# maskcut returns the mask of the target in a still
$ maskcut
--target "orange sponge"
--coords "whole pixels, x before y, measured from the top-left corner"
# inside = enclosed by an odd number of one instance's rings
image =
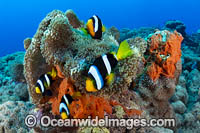
[[[57,87],[54,93],[56,95],[52,97],[49,101],[51,104],[52,102],[52,111],[54,115],[59,115],[59,107],[61,100],[62,96],[66,94],[74,95],[72,94],[75,92],[73,86],[73,81],[70,79],[64,78],[61,82],[58,88]]]
[[[98,116],[100,118],[104,118],[104,112],[106,112],[109,114],[113,113],[112,112],[112,108],[109,103],[108,101],[101,97],[85,95],[81,95],[83,96],[76,98],[69,107],[71,116],[74,118],[87,118],[88,116],[92,116],[93,118],[96,116]],[[59,107],[61,99],[63,95],[68,94],[73,95],[75,91],[73,87],[73,82],[70,78],[66,78],[62,80],[58,88],[56,88],[57,93],[57,97],[56,95],[52,97],[49,101],[51,104],[52,102],[52,111],[54,115],[59,115]]]
[[[178,32],[174,31],[174,33],[172,33],[168,31],[164,30],[166,31],[161,31],[158,35],[158,33],[151,36],[150,40],[150,44],[149,51],[151,57],[155,57],[155,59],[148,69],[148,74],[153,81],[157,80],[160,76],[161,75],[165,76],[169,78],[173,78],[174,77],[174,73],[176,69],[176,63],[180,60],[181,56],[181,43],[183,39],[183,38]]]
[[[100,118],[104,118],[104,112],[108,112],[106,113],[111,114],[112,112],[112,108],[108,101],[101,97],[85,95],[84,95],[81,97],[76,101],[72,102],[72,105],[70,107],[71,114],[73,118],[88,118],[88,116],[92,116],[90,117],[95,118],[97,115]]]
[[[150,67],[149,66],[148,73],[152,80],[154,80],[154,81],[159,78],[160,75],[162,71],[162,68],[158,65],[154,64],[156,63],[154,61]]]

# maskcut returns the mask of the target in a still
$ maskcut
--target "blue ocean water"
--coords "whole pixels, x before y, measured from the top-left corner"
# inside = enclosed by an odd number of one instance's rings
[[[0,0],[0,42],[0,57],[17,51],[24,51],[23,40],[27,37],[32,37],[35,33],[39,24],[46,15],[54,9],[58,9],[65,12],[68,9],[72,9],[78,15],[79,19],[86,21],[94,14],[96,14],[101,18],[103,22],[107,27],[114,26],[119,29],[124,28],[130,28],[130,29],[142,27],[153,26],[163,26],[167,20],[179,20],[183,21],[186,25],[187,29],[185,30],[189,33],[196,32],[200,26],[200,16],[199,18],[200,10],[200,1],[198,0],[158,0],[103,0],[99,1],[85,0],[30,0]]]

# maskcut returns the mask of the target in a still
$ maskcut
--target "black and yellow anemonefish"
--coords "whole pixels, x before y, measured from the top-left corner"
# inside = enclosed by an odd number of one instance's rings
[[[102,31],[103,32],[105,31],[105,27],[103,25],[101,20],[97,15],[93,15],[87,22],[86,27],[87,32],[91,35],[92,38],[97,39],[101,39],[102,35]]]
[[[59,107],[59,111],[62,119],[67,119],[69,117],[70,113],[69,107],[70,105],[74,100],[76,98],[81,96],[81,93],[79,92],[75,92],[72,96],[68,94],[63,95],[61,99],[61,101]]]
[[[72,102],[73,100],[72,96],[68,95],[70,94],[67,94],[63,95],[63,96],[60,103],[59,107],[59,111],[62,119],[67,119],[70,114],[69,107],[69,106]]]
[[[56,68],[52,68],[52,71],[44,74],[40,76],[38,80],[37,81],[35,88],[36,93],[38,94],[42,94],[44,96],[51,96],[52,94],[50,90],[49,89],[49,88],[51,85],[57,74],[56,70],[54,69]]]
[[[130,47],[127,41],[123,41],[120,45],[117,54],[114,52],[108,53],[101,56],[95,59],[94,63],[91,65],[88,72],[88,76],[86,80],[86,90],[89,92],[94,92],[100,90],[106,85],[107,85],[111,84],[114,79],[114,73],[113,71],[114,69],[117,65],[118,61],[119,61],[126,58],[127,57],[132,55],[133,54],[133,50]]]

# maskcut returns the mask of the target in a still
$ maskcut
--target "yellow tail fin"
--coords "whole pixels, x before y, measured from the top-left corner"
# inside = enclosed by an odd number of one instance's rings
[[[132,55],[133,53],[133,52],[129,45],[127,41],[126,40],[122,42],[121,43],[118,50],[117,55],[117,59],[120,60],[125,59],[127,57]]]

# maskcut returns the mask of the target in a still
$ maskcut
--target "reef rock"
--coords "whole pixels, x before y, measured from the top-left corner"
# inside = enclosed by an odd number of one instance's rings
[[[19,52],[9,55],[0,58],[0,80],[0,103],[2,103],[10,100],[11,101],[19,101],[17,100],[28,101],[29,99],[29,97],[27,88],[23,72],[24,68],[23,64],[24,52]]]
[[[199,39],[196,35],[196,39],[192,39],[189,43],[188,40],[184,40],[185,45],[182,46],[182,57],[181,57],[183,65],[183,71],[180,77],[179,78],[179,83],[176,87],[176,91],[172,98],[170,100],[175,110],[176,114],[177,125],[179,129],[178,128],[178,132],[188,133],[189,132],[199,132],[200,121],[199,120],[199,100],[200,96],[199,89],[199,66],[200,62],[199,55],[198,41],[195,45],[194,40]],[[176,110],[180,108],[181,106],[181,108],[186,111],[184,113]],[[182,103],[178,105],[180,107],[175,106],[175,103]],[[187,35],[190,37],[193,35]],[[186,110],[184,109],[186,106]],[[198,35],[195,33],[194,33],[194,34]]]
[[[12,101],[8,101],[0,105],[0,132],[2,133],[7,132],[5,133],[12,132],[19,132],[23,133],[24,132],[28,132],[29,130],[25,124],[24,122],[26,115],[28,115],[29,110],[31,109],[33,105],[31,103],[27,102],[17,101],[18,102]]]
[[[67,10],[66,13],[65,13],[71,26],[74,28],[79,28],[83,26],[83,23],[80,21],[79,20],[75,13],[74,14],[73,10]]]
[[[112,27],[108,29],[111,34],[112,35],[113,35],[115,39],[119,42],[120,42],[120,31],[118,31],[118,29],[116,27],[112,26]]]
[[[9,81],[8,83],[10,84],[5,86],[0,87],[0,103],[3,103],[7,101],[20,101],[18,100],[24,101],[28,101],[29,99],[28,91],[27,89],[27,85],[24,83],[13,83],[13,81]]]
[[[181,121],[181,126],[178,131],[181,132],[186,133],[191,132],[195,132],[195,133],[199,131],[200,121],[200,103],[198,102],[196,102],[193,106],[193,108],[191,109],[186,113],[182,116]]]
[[[65,77],[70,77],[74,80],[77,81],[76,86],[79,86],[80,90],[84,91],[84,81],[83,76],[85,68],[86,67],[93,62],[96,57],[102,55],[100,54],[106,53],[112,51],[116,51],[119,44],[115,41],[113,37],[111,37],[104,35],[102,40],[95,40],[90,37],[85,35],[78,29],[74,29],[69,22],[66,14],[60,11],[56,10],[47,15],[47,16],[41,23],[34,37],[33,37],[30,45],[26,52],[25,59],[25,76],[29,86],[29,92],[32,98],[34,103],[38,102],[40,97],[35,93],[34,88],[36,82],[40,75],[49,71],[54,66],[58,64]]]
[[[16,52],[18,53],[11,54],[4,57],[1,57],[0,60],[1,65],[0,68],[1,72],[0,70],[2,76],[0,78],[2,78],[0,81],[3,81],[3,78],[7,77],[9,77],[15,81],[21,82],[25,82],[25,80],[23,72],[24,68],[23,64],[24,56],[25,53],[23,52]]]
[[[165,25],[165,27],[171,30],[175,30],[182,34],[183,38],[184,37],[186,36],[186,32],[185,31],[186,27],[184,23],[178,20],[174,20],[176,21],[167,21]]]
[[[200,73],[197,69],[193,69],[195,70],[192,70],[189,74],[187,78],[188,79],[187,83],[189,98],[189,107],[192,107],[194,103],[195,103],[199,100],[199,96],[198,94],[200,86],[200,81],[199,83],[200,79]]]
[[[185,70],[191,71],[195,69],[196,69],[200,70],[200,58],[198,54],[198,50],[200,49],[196,48],[185,46],[186,47],[182,48],[184,52],[183,53],[182,59],[184,63],[183,68]]]
[[[31,43],[31,38],[26,38],[24,41],[24,49],[27,50]]]
[[[29,92],[32,99],[34,103],[38,103],[38,102],[41,97],[36,94],[34,88],[36,82],[40,75],[49,71],[54,66],[58,65],[65,77],[69,77],[76,81],[75,85],[81,92],[85,92],[85,84],[84,75],[87,75],[87,71],[90,64],[92,64],[96,57],[108,52],[117,51],[119,45],[115,38],[111,35],[109,31],[104,34],[101,40],[97,40],[93,39],[89,36],[84,35],[81,30],[73,28],[69,22],[69,19],[66,14],[56,10],[47,15],[47,16],[41,23],[36,33],[32,39],[31,43],[25,54],[25,76],[28,83]],[[138,61],[142,59],[143,51],[139,51],[146,45],[146,41],[142,40],[138,40],[138,44],[130,44],[135,51],[133,56],[126,59],[121,62],[119,66],[123,66],[116,70],[116,78],[115,85],[118,90],[122,86],[127,89],[130,85],[133,79],[136,77]],[[113,86],[103,89],[108,90]],[[124,78],[117,78],[122,77]]]
[[[181,101],[185,104],[189,103],[188,102],[188,98],[189,98],[186,87],[183,87],[179,85],[176,86],[176,91],[172,98],[171,99],[172,102],[175,102],[180,100]]]
[[[180,101],[178,101],[173,103],[172,104],[172,105],[174,109],[175,112],[178,113],[182,114],[186,111],[186,107],[184,103]]]
[[[181,53],[181,43],[182,39],[183,39],[181,35],[175,31],[176,32],[170,32],[165,30],[163,31],[158,31],[153,34],[149,35],[148,42],[148,47],[144,57],[146,57],[145,64],[146,69],[144,69],[143,73],[138,80],[138,84],[136,88],[139,92],[144,101],[145,107],[149,112],[152,117],[161,118],[159,117],[166,118],[174,118],[175,113],[168,101],[173,95],[175,91],[176,86],[178,82],[179,76],[182,70],[181,59],[180,61]]]
[[[131,30],[127,28],[124,28],[120,30],[120,41],[126,40],[126,39],[139,37],[144,38],[148,37],[148,35],[153,33],[159,28],[153,27],[141,27],[143,28],[135,29]]]
[[[193,34],[188,36],[187,40],[185,41],[186,45],[194,47],[199,47],[200,43],[199,44],[200,40],[200,34],[198,33],[193,33]]]

